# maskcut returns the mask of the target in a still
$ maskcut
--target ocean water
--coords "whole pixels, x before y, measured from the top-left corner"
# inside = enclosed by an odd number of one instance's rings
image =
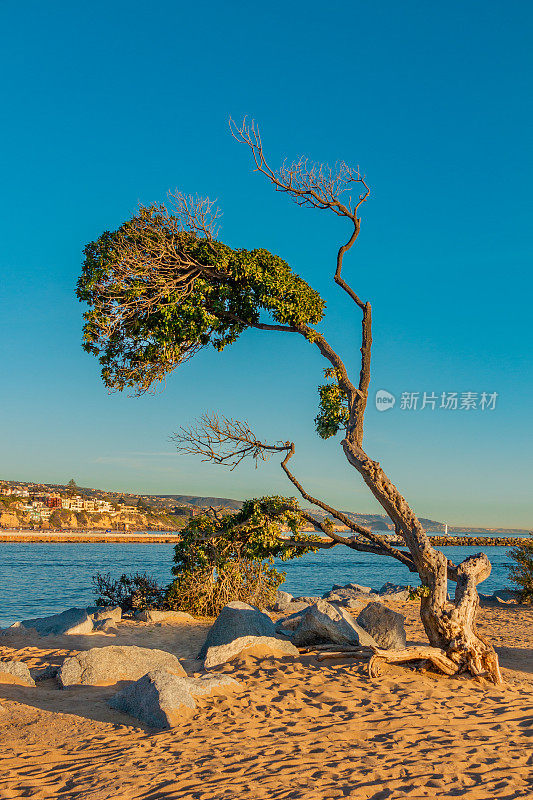
[[[94,602],[91,577],[97,572],[109,573],[114,577],[131,572],[146,572],[164,584],[170,582],[173,551],[173,544],[111,543],[0,543],[0,627],[5,627],[18,620],[55,613],[73,606],[84,606]],[[321,595],[334,585],[355,582],[378,589],[387,581],[402,584],[419,585],[418,576],[393,559],[353,551],[340,546],[329,550],[321,550],[292,561],[277,564],[278,568],[286,572],[286,579],[282,588],[296,595]],[[480,585],[480,591],[486,593],[509,586],[505,565],[510,563],[505,547],[450,547],[442,549],[456,564],[468,555],[484,550],[492,562],[492,572],[489,578]]]

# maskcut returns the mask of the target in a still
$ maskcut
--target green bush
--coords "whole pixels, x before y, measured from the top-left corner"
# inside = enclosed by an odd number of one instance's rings
[[[523,603],[533,603],[533,538],[524,540],[524,543],[508,551],[508,555],[515,563],[510,565],[506,565],[510,579],[520,590],[520,598]],[[529,535],[533,537],[533,533]]]
[[[315,537],[300,533],[299,529],[303,520],[297,501],[275,496],[245,501],[241,510],[235,514],[213,515],[202,514],[191,519],[180,535],[180,540],[175,549],[173,573],[176,577],[167,590],[165,601],[167,607],[204,616],[216,616],[227,602],[240,600],[263,608],[273,602],[277,589],[285,578],[285,573],[278,571],[273,565],[274,558],[288,560],[314,550]],[[291,533],[291,538],[299,547],[281,538],[285,528]]]
[[[155,579],[145,573],[123,574],[119,579],[113,580],[110,574],[98,573],[92,577],[96,599],[96,606],[114,606],[119,605],[124,613],[150,608],[162,608],[164,603],[165,589],[157,584]]]

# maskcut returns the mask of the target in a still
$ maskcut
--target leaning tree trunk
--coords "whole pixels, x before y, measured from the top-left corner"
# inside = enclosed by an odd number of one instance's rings
[[[477,632],[475,622],[479,604],[477,584],[489,577],[491,569],[490,561],[484,553],[468,557],[458,566],[453,565],[442,552],[434,548],[422,526],[404,498],[386,475],[378,462],[372,461],[354,439],[348,435],[342,444],[349,463],[359,471],[370,490],[394,523],[397,531],[409,549],[422,583],[429,590],[421,598],[421,620],[431,645],[441,651],[432,660],[443,671],[449,674],[469,671],[474,675],[491,677],[495,683],[501,683],[501,678],[497,656],[492,646]],[[409,655],[401,651],[379,651],[376,658],[388,661],[406,661]],[[456,583],[454,602],[448,600],[448,579]],[[412,657],[428,657],[428,653],[422,648],[412,648]]]

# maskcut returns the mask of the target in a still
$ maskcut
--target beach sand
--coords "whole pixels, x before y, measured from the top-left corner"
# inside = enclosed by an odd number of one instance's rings
[[[0,683],[0,778],[0,800],[19,798],[94,800],[268,798],[399,800],[406,798],[467,798],[483,800],[533,797],[533,609],[522,607],[482,609],[478,628],[497,645],[506,685],[499,687],[465,678],[447,678],[401,666],[386,666],[380,678],[369,680],[366,663],[347,658],[319,662],[313,655],[281,659],[249,657],[231,662],[218,670],[239,679],[243,690],[230,696],[199,699],[197,715],[170,731],[155,731],[109,708],[104,701],[117,690],[113,687],[77,687],[59,691],[54,680],[39,682],[35,688]],[[177,654],[189,674],[200,671],[196,656],[210,623],[154,624],[122,621],[117,635],[98,634],[41,639],[18,633],[0,635],[0,659],[19,659],[34,667],[60,663],[66,655],[95,646],[130,644],[164,649]],[[425,641],[416,604],[389,605],[405,614],[409,642]]]

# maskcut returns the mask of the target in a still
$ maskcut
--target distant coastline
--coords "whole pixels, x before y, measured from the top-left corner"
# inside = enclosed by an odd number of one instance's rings
[[[234,513],[242,507],[243,501],[229,498],[175,494],[169,495],[149,495],[79,487],[73,480],[68,484],[49,484],[8,480],[0,480],[0,530],[19,529],[33,530],[44,530],[69,532],[89,530],[100,531],[110,530],[131,533],[149,530],[162,532],[181,530],[191,517],[214,508],[220,513]],[[394,535],[394,525],[386,515],[345,511],[347,517],[377,533]],[[532,532],[525,529],[448,525],[448,535],[462,534],[483,536],[488,533],[500,534],[505,537],[522,536]],[[421,517],[420,521],[429,536],[443,536],[445,527],[444,522]],[[318,507],[308,509],[317,520],[323,520],[329,516]],[[348,528],[334,520],[333,531],[346,532]]]

